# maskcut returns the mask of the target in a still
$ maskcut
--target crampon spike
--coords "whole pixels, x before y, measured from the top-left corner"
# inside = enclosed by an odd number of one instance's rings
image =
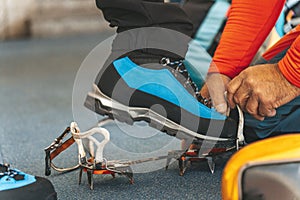
[[[212,157],[206,157],[208,165],[212,174],[214,173],[215,167],[215,162],[214,162]]]

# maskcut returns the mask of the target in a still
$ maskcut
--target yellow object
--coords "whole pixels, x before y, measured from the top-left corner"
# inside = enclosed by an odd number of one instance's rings
[[[245,170],[250,167],[259,165],[275,163],[283,163],[287,162],[300,161],[300,134],[290,134],[288,135],[280,136],[267,139],[256,142],[249,145],[243,148],[233,155],[228,162],[224,170],[222,180],[222,200],[238,200],[242,199],[242,190],[241,192],[242,184],[242,175]]]

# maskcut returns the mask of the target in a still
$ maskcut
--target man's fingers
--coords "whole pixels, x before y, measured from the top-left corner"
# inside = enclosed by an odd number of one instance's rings
[[[233,96],[233,97],[235,104],[239,105],[242,110],[244,111],[246,110],[245,107],[247,103],[249,96],[250,98],[251,91],[249,91],[249,87],[248,87],[244,84],[242,85],[238,88]]]
[[[226,114],[228,109],[228,107],[224,94],[225,91],[223,90],[222,90],[218,91],[219,92],[213,94],[212,97],[213,101],[213,105],[217,112],[221,113],[222,114]]]
[[[224,115],[228,115],[228,107],[227,103],[221,103],[223,104],[219,104],[215,106],[216,111]]]
[[[211,97],[212,101],[212,103],[217,112],[224,114],[226,114],[228,109],[227,103],[224,95],[226,86],[230,79],[228,77],[226,78],[222,76],[225,76],[217,73],[213,73],[215,74],[210,74],[207,79],[207,86],[209,90],[209,93]]]
[[[234,94],[227,91],[227,100],[228,104],[232,110],[233,109],[234,109],[236,104],[235,103],[233,99],[233,96]]]
[[[209,99],[210,97],[210,96],[207,85],[205,83],[201,89],[200,93],[202,97]]]
[[[227,98],[229,106],[233,109],[235,107],[236,103],[234,99],[235,93],[236,95],[236,91],[238,90],[242,83],[242,79],[238,76],[228,83],[227,88]]]
[[[258,112],[258,108],[259,104],[258,99],[256,95],[251,95],[253,96],[250,96],[245,107],[245,111],[252,115],[256,115],[260,114]]]
[[[264,116],[259,115],[259,100],[257,96],[255,95],[251,95],[248,100],[245,106],[245,111],[252,115],[255,118],[262,121],[263,119],[264,121]]]
[[[275,107],[274,109],[270,103],[268,103],[260,102],[260,104],[258,110],[260,116],[268,117],[272,117],[276,115],[276,112]]]

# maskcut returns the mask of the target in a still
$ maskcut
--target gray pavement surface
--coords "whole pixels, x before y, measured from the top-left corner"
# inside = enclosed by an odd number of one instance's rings
[[[72,109],[72,92],[75,76],[80,65],[89,52],[100,42],[110,36],[113,32],[105,32],[93,35],[76,36],[52,39],[39,39],[0,42],[0,147],[4,161],[10,163],[13,167],[30,174],[44,177],[44,148],[50,144],[69,124],[73,120]],[[177,162],[173,163],[167,171],[163,169],[146,173],[139,173],[134,175],[135,184],[131,185],[125,177],[118,176],[114,180],[109,176],[95,176],[94,191],[89,190],[86,176],[83,177],[82,184],[78,185],[79,171],[62,174],[54,172],[48,177],[53,184],[58,194],[58,198],[63,200],[72,199],[191,199],[215,200],[221,199],[221,176],[226,160],[218,160],[215,173],[211,174],[205,162],[195,163],[188,169],[184,176],[179,176]],[[77,162],[76,148],[72,147],[62,159],[58,162],[64,165],[70,165]],[[106,128],[111,131],[114,139],[118,140],[117,136],[122,131],[115,125],[111,125]],[[119,143],[128,148],[134,146],[128,141],[124,141],[120,138]],[[114,159],[113,152],[109,152],[109,158]],[[142,126],[135,130],[141,130]]]

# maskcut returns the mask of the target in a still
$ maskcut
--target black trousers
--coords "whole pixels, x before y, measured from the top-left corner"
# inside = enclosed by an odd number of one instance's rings
[[[130,29],[142,27],[162,27],[178,31],[192,37],[205,17],[209,9],[213,5],[213,0],[185,0],[183,4],[175,3],[166,3],[162,0],[96,0],[97,7],[102,10],[105,18],[110,24],[113,27],[118,27],[117,32],[121,32]]]

